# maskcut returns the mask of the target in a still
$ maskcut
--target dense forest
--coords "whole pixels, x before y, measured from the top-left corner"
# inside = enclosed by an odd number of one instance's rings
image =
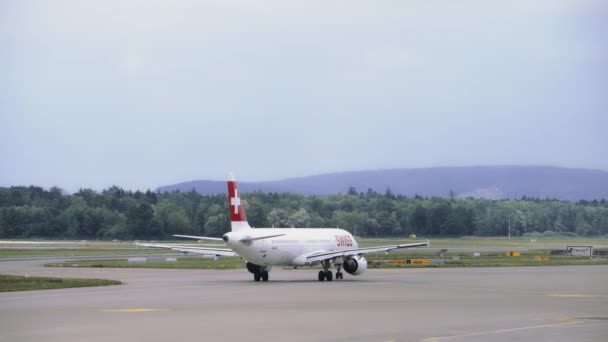
[[[413,233],[423,237],[492,236],[517,236],[541,233],[546,236],[551,234],[593,236],[608,234],[608,202],[603,200],[573,202],[548,199],[524,198],[517,200],[457,199],[451,191],[447,198],[435,197],[430,198],[397,196],[388,189],[383,195],[372,190],[361,193],[351,187],[348,193],[324,197],[299,195],[287,193],[249,193],[243,195],[249,223],[257,227],[340,227],[362,237],[403,237]],[[73,194],[66,194],[59,188],[44,189],[40,187],[20,187],[0,188],[0,238],[116,239],[166,239],[172,234],[220,236],[229,230],[227,195],[201,195],[194,191],[164,193],[129,191],[116,187],[105,189],[101,193],[85,188]]]

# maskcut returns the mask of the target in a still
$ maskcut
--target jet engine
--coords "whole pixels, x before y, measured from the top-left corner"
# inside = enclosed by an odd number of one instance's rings
[[[262,266],[254,264],[250,262],[246,262],[246,266],[248,271],[253,274],[259,274],[264,270]]]
[[[359,275],[364,272],[367,268],[367,261],[364,257],[360,256],[355,256],[357,257],[350,257],[343,261],[343,269],[348,273],[352,275]]]

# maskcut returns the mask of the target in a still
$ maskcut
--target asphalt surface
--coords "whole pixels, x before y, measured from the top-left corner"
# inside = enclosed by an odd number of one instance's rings
[[[590,266],[416,269],[370,270],[357,278],[346,274],[344,281],[316,282],[316,270],[294,270],[272,269],[270,283],[255,283],[245,270],[179,270],[143,269],[43,268],[40,261],[7,261],[0,264],[0,273],[9,274],[117,279],[127,283],[120,286],[0,293],[0,341],[237,341],[509,341],[516,340],[565,341],[608,341],[608,266]]]

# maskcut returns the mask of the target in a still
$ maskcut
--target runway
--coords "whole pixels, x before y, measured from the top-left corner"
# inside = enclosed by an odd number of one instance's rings
[[[187,340],[218,341],[482,341],[541,340],[607,341],[608,331],[608,266],[595,266],[411,269],[370,270],[358,278],[346,275],[343,281],[318,283],[315,270],[293,270],[273,269],[269,283],[254,283],[246,270],[200,270],[43,268],[40,261],[12,261],[0,263],[0,273],[51,276],[104,278],[121,280],[127,284],[119,286],[4,293],[0,293],[0,341],[183,341]]]

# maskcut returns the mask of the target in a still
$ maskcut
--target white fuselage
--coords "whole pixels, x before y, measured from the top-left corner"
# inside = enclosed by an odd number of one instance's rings
[[[341,229],[321,228],[310,229],[298,228],[258,228],[256,229],[248,229],[230,232],[225,235],[227,239],[226,244],[246,260],[257,265],[270,266],[299,266],[306,265],[306,257],[316,252],[329,252],[359,248],[351,233]],[[285,235],[269,238],[250,241],[244,243],[239,239],[250,238],[284,234]]]

